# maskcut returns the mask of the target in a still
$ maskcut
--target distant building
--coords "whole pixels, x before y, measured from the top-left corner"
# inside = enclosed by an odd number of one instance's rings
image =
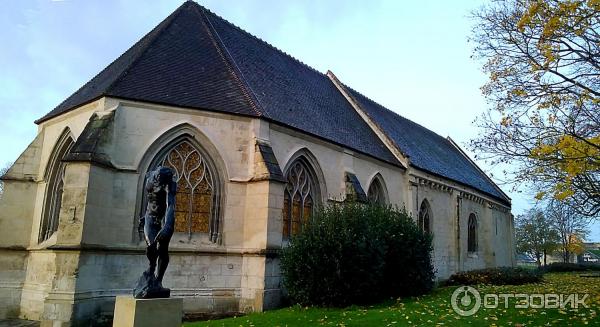
[[[518,253],[516,256],[516,261],[517,265],[522,266],[537,266],[537,262],[536,259],[526,254]]]
[[[577,262],[581,263],[600,264],[600,243],[584,243],[584,247],[585,249],[583,253],[577,257]]]

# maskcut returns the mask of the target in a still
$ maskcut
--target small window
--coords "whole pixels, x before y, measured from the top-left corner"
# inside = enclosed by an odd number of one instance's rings
[[[473,212],[469,215],[468,224],[468,252],[477,252],[478,248],[477,235],[477,229],[478,225],[476,216]]]
[[[430,206],[427,200],[423,200],[420,207],[418,217],[418,227],[424,232],[430,234],[431,232],[431,211]]]
[[[496,217],[495,220],[495,234],[498,235],[498,217]]]
[[[383,205],[387,204],[386,192],[384,184],[380,175],[376,175],[373,179],[369,187],[367,194],[368,202],[374,204]]]

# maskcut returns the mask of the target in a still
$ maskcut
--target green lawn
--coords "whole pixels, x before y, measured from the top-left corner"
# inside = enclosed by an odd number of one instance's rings
[[[516,286],[488,286],[480,285],[476,287],[481,294],[496,293],[562,294],[579,293],[588,293],[587,308],[571,309],[514,309],[515,301],[511,301],[508,309],[505,309],[501,301],[498,309],[488,309],[482,308],[472,317],[461,317],[452,310],[450,298],[456,287],[443,287],[424,297],[403,299],[369,307],[352,307],[340,309],[306,308],[297,306],[239,317],[203,322],[188,322],[183,326],[312,326],[404,326],[408,325],[431,326],[576,326],[600,326],[600,278],[580,277],[588,273],[546,273],[544,283]]]

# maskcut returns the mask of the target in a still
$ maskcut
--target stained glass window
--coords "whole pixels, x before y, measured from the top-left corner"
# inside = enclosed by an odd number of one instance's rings
[[[59,222],[59,217],[62,204],[62,200],[66,163],[62,161],[65,156],[69,152],[73,145],[73,141],[66,131],[59,139],[56,144],[48,163],[46,170],[47,189],[45,198],[43,218],[40,225],[40,231],[38,241],[42,242],[48,239],[58,230]]]
[[[431,228],[430,224],[431,216],[431,212],[429,204],[427,200],[423,200],[420,207],[418,215],[418,225],[421,230],[426,233],[431,233]]]
[[[172,146],[152,168],[160,165],[172,168],[174,172],[174,177],[178,184],[176,197],[175,216],[175,233],[187,233],[190,237],[194,233],[209,233],[212,241],[216,241],[218,233],[218,197],[219,193],[215,180],[216,175],[212,170],[210,165],[199,149],[185,138]]]
[[[384,187],[381,181],[379,176],[376,176],[371,183],[368,190],[367,195],[368,201],[371,203],[380,205],[384,205],[386,204],[386,200]]]
[[[287,239],[291,236],[300,232],[303,225],[307,223],[313,213],[317,190],[314,177],[311,173],[304,159],[299,159],[290,166],[287,175],[287,184],[284,193],[283,218],[283,238]]]
[[[477,229],[477,219],[475,214],[471,213],[469,216],[468,223],[468,252],[475,252],[478,250]]]

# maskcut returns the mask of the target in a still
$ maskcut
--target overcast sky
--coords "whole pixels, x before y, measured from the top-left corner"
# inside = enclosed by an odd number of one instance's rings
[[[439,0],[401,1],[393,0],[385,1],[255,0],[198,1],[201,5],[322,72],[332,70],[343,82],[398,113],[425,126],[443,136],[450,136],[466,149],[466,142],[478,133],[472,122],[488,106],[479,89],[486,79],[480,70],[481,63],[470,58],[472,45],[467,42],[472,23],[469,13],[484,2],[473,0],[451,1]],[[0,13],[0,111],[0,167],[13,162],[37,134],[37,126],[32,122],[48,112],[132,45],[180,5],[184,1],[88,0],[38,0],[16,1],[6,0]],[[516,216],[533,205],[532,194],[512,192],[510,186],[501,186],[513,200],[513,212]],[[600,223],[594,225],[590,240],[600,241]],[[477,162],[486,170],[485,163]]]

